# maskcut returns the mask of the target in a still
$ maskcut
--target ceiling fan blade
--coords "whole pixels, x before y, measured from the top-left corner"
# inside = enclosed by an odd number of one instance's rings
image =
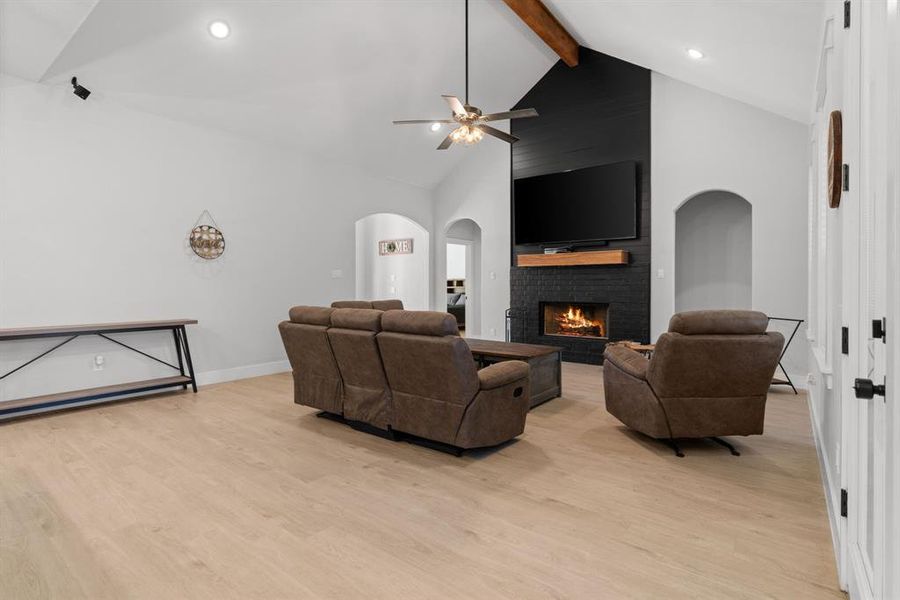
[[[443,95],[442,97],[446,100],[454,114],[459,116],[463,116],[467,114],[465,108],[459,99],[455,96]]]
[[[453,143],[453,138],[452,140],[451,135],[448,134],[448,135],[441,143],[437,148],[437,150],[445,150],[449,148]]]
[[[527,109],[524,109],[502,112],[483,115],[478,119],[481,121],[494,121],[511,119],[533,117],[537,117],[538,113],[536,109],[531,108]]]
[[[427,120],[396,120],[391,122],[394,124],[429,124],[434,123],[449,124],[456,123],[456,121],[449,119],[431,119]]]
[[[481,130],[485,133],[493,136],[506,142],[512,144],[520,139],[516,137],[494,128],[483,124],[480,124],[476,127]]]

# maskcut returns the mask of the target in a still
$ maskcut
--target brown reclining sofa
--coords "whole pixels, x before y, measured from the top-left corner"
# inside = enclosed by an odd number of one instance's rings
[[[529,366],[522,361],[506,361],[478,370],[465,340],[460,337],[455,318],[447,313],[425,311],[381,310],[374,308],[331,308],[299,306],[290,309],[289,320],[278,325],[293,370],[295,402],[394,434],[406,434],[445,445],[458,453],[465,449],[493,446],[512,439],[523,432],[529,405]]]
[[[623,345],[607,345],[603,370],[606,409],[630,428],[668,443],[678,456],[683,456],[674,439],[709,437],[738,454],[734,447],[717,436],[751,435],[763,433],[767,394],[784,342],[782,333],[766,331],[769,319],[762,312],[741,310],[707,310],[677,313],[671,318],[668,331],[659,336],[651,360]]]

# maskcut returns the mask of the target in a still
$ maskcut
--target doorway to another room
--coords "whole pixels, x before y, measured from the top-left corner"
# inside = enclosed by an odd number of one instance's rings
[[[468,253],[467,245],[458,243],[447,243],[446,248],[447,292],[447,312],[456,318],[460,332],[464,336],[466,320],[466,302],[467,298],[466,281],[466,261]]]
[[[481,227],[472,219],[460,219],[450,224],[446,231],[446,251],[445,268],[447,288],[446,311],[456,317],[461,333],[469,337],[478,337],[481,333],[480,309],[481,257]]]
[[[429,253],[430,243],[428,231],[420,224],[402,215],[391,213],[375,213],[359,219],[356,223],[356,299],[365,300],[389,299],[394,298],[402,300],[405,307],[414,310],[426,310],[429,305]]]

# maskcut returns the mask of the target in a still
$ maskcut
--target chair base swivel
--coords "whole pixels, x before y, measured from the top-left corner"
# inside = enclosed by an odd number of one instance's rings
[[[730,443],[718,437],[710,437],[711,440],[718,444],[723,446],[728,449],[733,456],[741,456],[740,452]]]
[[[728,449],[733,456],[741,456],[740,452],[730,443],[718,437],[709,437],[710,440]],[[677,457],[683,458],[685,455],[675,440],[671,438],[666,439],[659,439],[672,449]]]
[[[669,438],[671,439],[662,439],[662,441],[672,449],[677,457],[682,458],[685,456],[681,449],[675,441],[676,440]]]

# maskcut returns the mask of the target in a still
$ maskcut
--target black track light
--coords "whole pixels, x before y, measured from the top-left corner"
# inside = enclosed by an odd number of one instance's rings
[[[71,82],[74,89],[74,94],[83,100],[86,100],[91,93],[91,91],[84,87],[78,84],[77,77],[72,77]]]

